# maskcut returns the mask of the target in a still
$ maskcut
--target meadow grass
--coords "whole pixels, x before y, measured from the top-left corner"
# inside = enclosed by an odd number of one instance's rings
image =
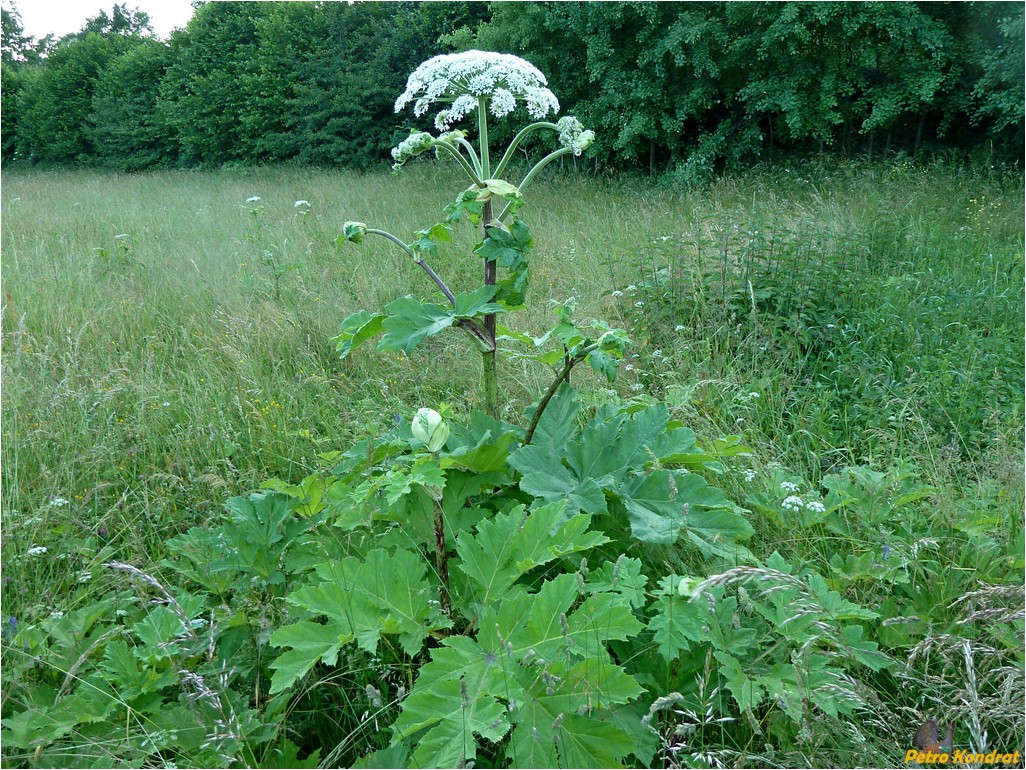
[[[5,614],[27,624],[54,610],[93,602],[103,589],[91,581],[111,559],[143,565],[159,562],[169,537],[216,517],[223,501],[274,476],[295,482],[324,465],[319,456],[380,432],[401,416],[446,401],[459,414],[480,408],[478,357],[459,334],[434,338],[408,356],[366,349],[340,362],[331,339],[351,311],[378,308],[403,293],[429,298],[433,288],[413,262],[381,239],[340,248],[334,243],[344,220],[360,220],[405,236],[436,221],[462,184],[457,174],[418,162],[399,175],[287,168],[124,175],[93,171],[4,171],[2,190],[3,330],[2,482]],[[593,402],[648,394],[668,400],[674,414],[706,438],[737,434],[754,452],[719,482],[740,503],[750,494],[744,471],[794,474],[813,483],[844,466],[907,464],[935,488],[933,516],[958,539],[967,526],[998,532],[1006,545],[1021,532],[1023,503],[1023,199],[1021,175],[1007,170],[895,162],[872,165],[819,163],[755,169],[692,191],[643,179],[603,179],[557,172],[531,189],[523,212],[536,237],[528,309],[517,326],[538,335],[551,325],[553,304],[576,297],[579,316],[607,318],[628,329],[635,343],[613,387],[584,371],[573,375]],[[499,364],[505,418],[513,422],[550,382],[551,371],[507,360]],[[432,265],[459,292],[480,284],[480,265],[470,252],[478,235],[466,224]],[[830,551],[822,541],[763,520],[753,507],[759,554],[782,550],[825,563]],[[975,570],[974,555],[963,550],[946,557],[955,570]]]

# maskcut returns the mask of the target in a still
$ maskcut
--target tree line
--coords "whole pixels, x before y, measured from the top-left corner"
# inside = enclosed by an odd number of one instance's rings
[[[104,165],[125,171],[283,162],[354,167],[380,164],[411,128],[431,129],[410,113],[394,114],[393,103],[415,66],[432,55],[476,48],[509,52],[525,57],[545,72],[566,113],[575,115],[599,135],[589,155],[596,167],[672,170],[698,177],[728,165],[783,153],[969,152],[980,148],[1019,160],[1024,136],[1023,4],[996,2],[747,2],[743,3],[571,2],[486,3],[198,2],[192,19],[165,42],[154,36],[146,14],[119,4],[87,22],[81,31],[55,40],[26,37],[15,9],[2,11],[2,158],[36,163]]]

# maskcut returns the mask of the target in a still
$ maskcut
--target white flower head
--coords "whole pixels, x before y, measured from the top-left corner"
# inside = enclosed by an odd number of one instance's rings
[[[294,208],[309,207],[311,206],[310,202],[306,200],[297,200],[294,204]]]
[[[391,153],[395,162],[392,168],[398,170],[408,160],[426,151],[432,147],[434,140],[430,133],[422,132],[413,132],[396,147],[392,149]]]
[[[782,501],[781,506],[784,510],[795,512],[799,512],[805,505],[803,500],[797,496],[789,496]]]
[[[442,132],[477,109],[481,97],[490,102],[491,114],[499,119],[513,112],[518,101],[524,103],[529,114],[536,119],[542,119],[548,115],[558,113],[559,104],[554,94],[548,89],[545,77],[537,68],[522,58],[507,54],[472,50],[462,53],[436,56],[422,63],[409,77],[406,89],[395,102],[395,112],[399,111],[412,102],[416,116],[424,115],[434,102],[450,105],[436,114],[435,125]]]
[[[246,203],[253,203],[260,202],[261,198],[258,196],[252,196],[246,199]]]
[[[48,551],[48,547],[44,546],[32,545],[26,552],[28,557],[33,557],[44,554]]]

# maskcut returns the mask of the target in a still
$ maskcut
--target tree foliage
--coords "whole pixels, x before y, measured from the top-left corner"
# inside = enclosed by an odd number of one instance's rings
[[[589,154],[600,164],[702,176],[727,165],[781,152],[873,152],[971,149],[985,143],[1017,159],[1023,136],[1023,7],[1007,3],[745,3],[543,2],[521,3],[270,3],[222,2],[199,4],[190,23],[161,48],[150,38],[148,16],[119,4],[53,45],[25,37],[15,10],[3,13],[4,156],[51,162],[101,162],[125,169],[295,161],[309,164],[351,166],[375,162],[414,125],[391,109],[408,72],[432,54],[476,48],[521,54],[560,82],[555,86],[564,109],[594,127],[599,138]]]

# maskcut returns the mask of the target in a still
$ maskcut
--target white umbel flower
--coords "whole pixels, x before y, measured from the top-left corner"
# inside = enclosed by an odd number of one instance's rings
[[[424,115],[434,102],[452,105],[439,112],[435,120],[436,126],[441,132],[465,117],[478,107],[480,96],[490,101],[490,110],[494,117],[503,117],[513,111],[517,101],[524,102],[530,115],[537,120],[558,112],[559,105],[555,95],[548,89],[545,77],[538,69],[524,59],[512,55],[474,50],[462,53],[436,56],[422,63],[409,77],[406,89],[395,102],[396,112],[413,102],[416,116]]]

